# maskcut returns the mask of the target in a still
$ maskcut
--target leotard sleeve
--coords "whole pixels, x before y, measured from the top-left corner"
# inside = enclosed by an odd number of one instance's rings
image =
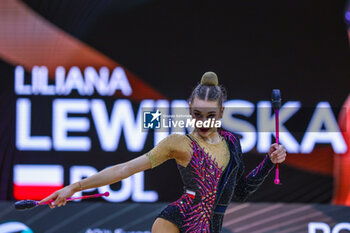
[[[176,152],[184,146],[186,136],[185,135],[177,134],[171,134],[162,140],[152,149],[148,152],[147,151],[146,155],[149,159],[153,168],[161,164],[170,159],[174,158]]]
[[[240,177],[238,180],[237,185],[235,189],[233,197],[238,201],[245,201],[248,197],[251,194],[257,190],[258,188],[263,182],[273,168],[274,168],[275,164],[274,165],[267,154],[264,159],[256,168],[251,171],[248,175],[244,176],[245,170],[244,164],[241,166],[238,172],[238,177]],[[239,144],[240,158],[242,161],[242,154],[241,149]]]

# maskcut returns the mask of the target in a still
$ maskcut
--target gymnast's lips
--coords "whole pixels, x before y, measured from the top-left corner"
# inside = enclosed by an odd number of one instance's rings
[[[209,128],[200,128],[199,130],[202,132],[208,132],[209,130]]]

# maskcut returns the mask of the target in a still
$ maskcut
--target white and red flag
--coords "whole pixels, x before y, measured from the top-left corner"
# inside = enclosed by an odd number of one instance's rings
[[[55,191],[63,187],[64,183],[64,168],[60,165],[24,165],[15,165],[14,168],[13,182],[14,186],[14,195],[15,199],[19,200],[28,199],[36,200],[40,200],[46,197],[51,194]]]

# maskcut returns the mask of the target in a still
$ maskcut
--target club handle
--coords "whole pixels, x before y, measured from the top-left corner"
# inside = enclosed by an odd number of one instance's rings
[[[275,176],[274,183],[276,184],[280,184],[279,173],[279,164],[277,164],[276,167],[275,172]]]
[[[275,122],[276,138],[276,143],[279,144],[279,109],[276,109],[275,112]]]
[[[66,199],[66,201],[71,201],[75,200],[86,199],[100,197],[104,196],[108,197],[109,196],[109,192],[104,192],[106,193],[96,194],[88,195],[77,197],[71,197]],[[39,204],[39,202],[37,202],[37,205],[46,205],[51,203],[55,200],[48,200],[50,201],[43,202]]]
[[[73,200],[86,199],[100,197],[104,196],[108,197],[109,196],[109,192],[104,192],[106,193],[97,194],[87,195],[79,197],[71,197],[66,199],[66,201],[71,201]]]

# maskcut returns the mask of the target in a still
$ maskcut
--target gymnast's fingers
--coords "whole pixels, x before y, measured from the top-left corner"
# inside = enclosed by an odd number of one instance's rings
[[[285,147],[281,147],[280,151],[277,153],[276,158],[277,163],[281,163],[285,161],[287,154],[285,149],[283,148]]]
[[[38,203],[40,204],[44,202],[50,201],[51,200],[55,201],[55,199],[56,199],[58,195],[57,192],[54,192],[54,193],[45,198]],[[50,208],[54,208],[54,205],[52,203],[54,202],[51,202],[48,204]]]
[[[62,206],[63,202],[64,204],[65,199],[66,198],[64,198],[60,195],[58,195],[57,199],[55,201],[54,205],[56,205],[58,207]]]

